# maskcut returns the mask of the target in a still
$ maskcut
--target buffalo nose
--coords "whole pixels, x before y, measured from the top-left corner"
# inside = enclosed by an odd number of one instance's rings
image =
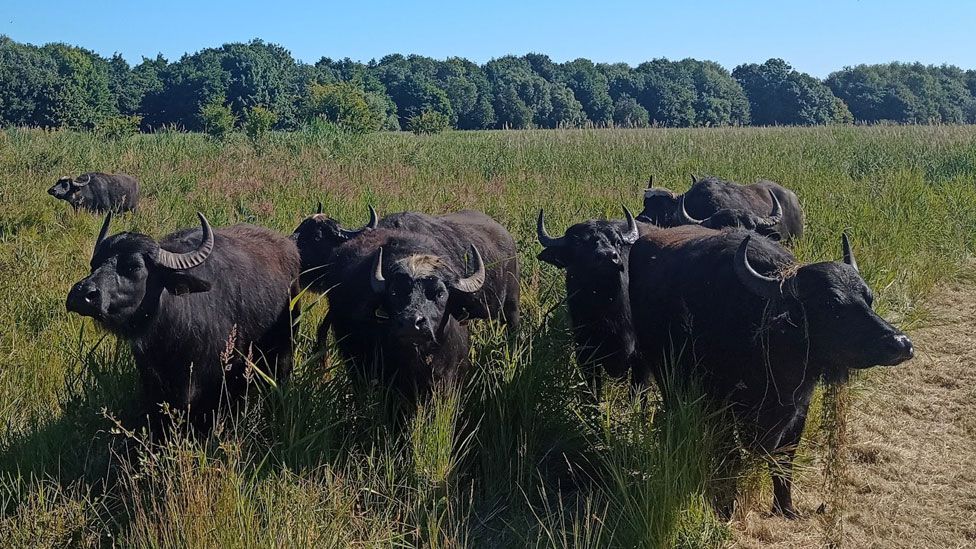
[[[99,301],[100,295],[100,291],[97,289],[91,289],[84,294],[83,299],[86,304],[91,305],[96,305]]]
[[[421,331],[425,329],[427,325],[427,321],[425,317],[419,315],[414,318],[414,328],[419,331]]]
[[[914,357],[914,351],[912,342],[906,335],[900,334],[893,337],[894,345],[902,354],[906,359]]]

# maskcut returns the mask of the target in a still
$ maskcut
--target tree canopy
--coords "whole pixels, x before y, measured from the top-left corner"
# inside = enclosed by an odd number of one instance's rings
[[[585,58],[559,63],[540,53],[495,58],[482,65],[457,57],[439,60],[423,56],[394,54],[367,63],[324,57],[313,64],[297,62],[285,48],[258,40],[207,48],[172,61],[156,55],[131,67],[119,54],[106,58],[88,50],[64,44],[30,46],[0,35],[0,125],[92,129],[135,120],[144,131],[170,127],[199,131],[212,124],[202,114],[225,109],[239,127],[294,129],[319,118],[356,131],[411,129],[420,119],[459,129],[542,128],[597,126],[641,127],[650,125],[678,127],[744,125],[809,125],[858,122],[933,123],[976,123],[976,71],[947,66],[896,63],[847,67],[822,80],[796,70],[781,58],[741,65],[730,72],[712,61],[655,59],[638,65],[595,63]]]

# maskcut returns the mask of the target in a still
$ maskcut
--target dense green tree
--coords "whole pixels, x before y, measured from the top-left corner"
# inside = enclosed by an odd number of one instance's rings
[[[435,111],[446,115],[452,122],[458,119],[445,90],[437,85],[436,76],[438,63],[433,59],[417,55],[405,56],[395,54],[384,57],[374,66],[369,69],[378,78],[397,107],[397,111],[400,127],[407,127],[410,118],[426,111]]]
[[[488,62],[485,67],[485,72],[493,88],[494,108],[499,126],[515,129],[525,128],[533,126],[549,127],[553,107],[551,97],[551,83],[533,70],[532,65],[527,59],[513,56],[505,56]]]
[[[36,47],[17,43],[5,36],[0,36],[0,124],[7,126],[41,126],[40,105],[48,102],[46,98],[58,84],[57,70],[52,58]]]
[[[741,87],[724,68],[713,62],[690,59],[674,62],[664,59],[657,59],[638,66],[635,71],[643,77],[643,87],[637,98],[640,103],[649,113],[652,123],[667,126],[704,126],[741,125],[749,123],[749,103]]]
[[[591,61],[584,59],[578,59],[561,66],[562,79],[580,103],[588,118],[592,122],[599,125],[611,124],[613,116],[613,101],[609,93],[609,85],[606,77]]]
[[[53,60],[57,84],[38,101],[37,123],[42,126],[92,129],[108,117],[118,114],[110,89],[109,66],[107,61],[91,51],[62,44],[49,44],[42,47],[41,51]]]
[[[636,99],[625,94],[619,97],[614,104],[613,121],[616,126],[631,128],[638,127],[644,127],[648,125],[650,117],[646,109],[639,104]]]
[[[836,98],[829,88],[821,82],[807,74],[798,72],[782,59],[771,59],[762,64],[744,64],[735,68],[732,74],[742,87],[749,99],[752,122],[759,125],[816,125],[844,121],[845,116],[843,112],[837,112]]]
[[[312,84],[309,89],[304,108],[304,115],[306,119],[320,117],[346,130],[359,133],[363,133],[380,129],[384,123],[385,113],[380,106],[370,104],[367,94],[358,86],[351,82],[339,82],[331,84]]]

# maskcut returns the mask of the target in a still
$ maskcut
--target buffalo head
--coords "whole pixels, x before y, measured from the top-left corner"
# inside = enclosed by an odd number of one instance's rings
[[[653,187],[653,176],[648,181],[648,185],[644,192],[643,209],[637,217],[638,221],[652,224],[663,227],[669,227],[677,224],[676,220],[678,207],[678,197],[672,190],[661,187]]]
[[[683,195],[678,199],[678,209],[680,225],[696,224],[713,229],[720,229],[728,227],[742,228],[779,241],[779,235],[775,230],[782,217],[782,207],[775,193],[770,189],[769,193],[772,204],[772,209],[768,215],[758,215],[746,210],[734,208],[725,208],[719,210],[707,218],[702,220],[692,217],[685,208],[685,199]]]
[[[378,224],[378,218],[376,212],[372,206],[368,206],[369,214],[369,220],[366,225],[358,229],[347,229],[341,226],[339,222],[323,213],[322,205],[319,201],[317,213],[304,219],[294,232],[292,238],[295,242],[300,254],[303,277],[312,280],[318,279],[324,273],[316,272],[329,264],[335,248],[368,230],[375,229]],[[307,281],[302,283],[307,286]]]
[[[158,243],[146,235],[124,232],[106,238],[112,216],[110,212],[106,217],[95,244],[89,275],[74,285],[70,291],[66,303],[67,309],[95,319],[112,331],[123,332],[135,328],[137,324],[149,318],[158,305],[159,296],[164,289],[175,295],[210,290],[210,283],[191,274],[193,268],[205,262],[214,249],[215,241],[212,229],[204,216],[198,212],[202,230],[202,237],[197,249],[184,253],[175,253],[162,249]]]
[[[544,212],[540,209],[537,225],[537,235],[539,242],[546,248],[537,256],[541,260],[561,268],[579,268],[594,272],[622,271],[626,269],[627,250],[639,237],[637,223],[629,210],[624,207],[626,226],[614,221],[591,220],[576,224],[570,227],[562,237],[554,238],[547,233],[544,220]]]
[[[464,303],[480,290],[485,282],[486,270],[481,254],[475,246],[471,246],[471,256],[475,264],[474,272],[466,277],[453,269],[442,257],[428,254],[414,254],[385,259],[382,246],[376,253],[370,273],[370,285],[373,292],[380,300],[381,305],[376,314],[390,322],[390,334],[397,340],[414,345],[437,343],[441,330],[450,316],[463,317],[465,313]]]
[[[52,196],[62,200],[66,200],[70,202],[72,197],[79,191],[90,183],[91,179],[91,174],[85,174],[76,179],[68,176],[61,177],[47,192]]]
[[[845,375],[848,368],[861,369],[877,365],[896,365],[912,358],[914,354],[912,343],[906,335],[883,319],[872,310],[873,294],[860,275],[847,235],[843,234],[842,239],[844,262],[823,262],[803,266],[784,279],[763,275],[754,270],[748,259],[748,248],[751,238],[747,236],[740,244],[734,258],[734,270],[741,283],[753,293],[771,300],[782,300],[789,314],[791,325],[807,331],[811,354],[831,368],[827,375]]]

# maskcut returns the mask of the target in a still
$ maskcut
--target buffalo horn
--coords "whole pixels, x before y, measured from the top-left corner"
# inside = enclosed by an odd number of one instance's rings
[[[844,262],[852,267],[857,271],[859,271],[855,257],[848,237],[846,233],[842,233],[842,238],[843,258]]]
[[[769,193],[774,207],[768,217],[760,218],[757,222],[757,226],[763,228],[767,228],[775,226],[781,220],[782,212],[781,204],[776,195],[771,189]]]
[[[371,275],[370,285],[374,293],[379,294],[385,293],[386,287],[386,281],[382,274],[383,256],[383,249],[380,247],[374,259]]]
[[[196,250],[184,253],[173,253],[159,247],[156,258],[156,262],[163,267],[174,270],[183,270],[192,268],[199,265],[205,261],[213,250],[215,241],[213,232],[208,221],[202,213],[198,212],[197,214],[201,223],[202,235],[201,242]]]
[[[679,199],[679,212],[684,223],[687,224],[701,224],[703,221],[692,217],[687,211],[685,207],[685,197],[683,194]]]
[[[540,243],[546,248],[563,246],[565,242],[565,237],[553,238],[546,232],[544,221],[544,210],[540,208],[540,210],[537,222],[537,236]]]
[[[781,287],[780,280],[776,278],[763,275],[754,270],[750,264],[747,255],[747,249],[752,236],[746,236],[737,249],[734,260],[734,270],[741,283],[751,291],[757,295],[771,299],[781,294]]]
[[[485,267],[482,256],[476,246],[471,245],[471,252],[476,264],[475,272],[469,276],[459,279],[455,285],[456,289],[464,293],[474,293],[481,289],[484,283],[486,275]]]
[[[627,232],[622,236],[625,243],[632,244],[640,237],[637,224],[632,214],[626,206],[622,206],[627,224]]]
[[[368,205],[369,215],[369,220],[367,224],[359,229],[354,230],[350,230],[339,227],[338,231],[342,237],[348,240],[360,234],[368,229],[375,229],[378,224],[378,217],[376,212],[372,205]]]
[[[98,235],[96,241],[95,245],[93,249],[93,258],[99,246],[107,235],[108,231],[112,218],[113,212],[109,211],[106,216],[104,220]]]

